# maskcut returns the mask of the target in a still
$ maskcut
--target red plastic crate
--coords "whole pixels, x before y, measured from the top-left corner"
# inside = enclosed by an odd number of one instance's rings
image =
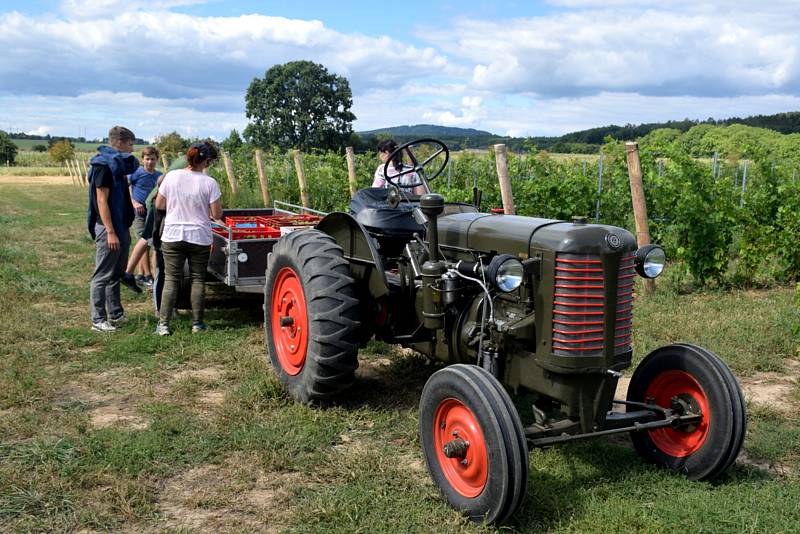
[[[257,222],[274,228],[306,226],[315,226],[322,218],[321,216],[304,214],[298,215],[286,215],[261,216],[257,217]]]
[[[231,233],[229,234],[228,229],[220,227],[213,227],[211,231],[227,239],[230,236],[233,240],[252,239],[279,238],[281,233],[279,228],[274,228],[263,225],[255,228],[231,228]]]
[[[259,221],[258,222],[259,216],[228,216],[224,218],[225,225],[233,228],[237,227],[242,224],[254,224],[258,225]]]

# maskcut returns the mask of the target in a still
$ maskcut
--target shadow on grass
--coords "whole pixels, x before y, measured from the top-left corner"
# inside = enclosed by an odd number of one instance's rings
[[[567,523],[572,523],[585,514],[596,514],[588,508],[596,508],[599,500],[609,513],[635,504],[643,498],[659,500],[667,506],[673,496],[678,496],[672,505],[680,507],[687,503],[712,500],[720,487],[752,486],[767,483],[776,479],[772,474],[751,466],[736,465],[715,480],[704,482],[692,482],[679,474],[645,463],[632,448],[626,447],[616,439],[601,438],[589,439],[582,442],[553,447],[550,451],[537,450],[531,451],[531,467],[528,480],[528,493],[520,511],[511,520],[510,526],[522,532],[543,532],[557,530]]]
[[[375,358],[367,354],[359,357],[359,366],[355,382],[345,395],[334,403],[338,406],[351,409],[365,407],[378,410],[402,410],[415,408],[418,404],[422,390],[427,380],[441,365],[429,362],[423,355],[416,353],[400,353],[394,348],[388,358]]]

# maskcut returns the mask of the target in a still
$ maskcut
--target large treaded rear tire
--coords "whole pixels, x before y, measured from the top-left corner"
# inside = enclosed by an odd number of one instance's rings
[[[357,366],[360,320],[359,302],[356,298],[355,281],[350,275],[349,264],[343,257],[342,250],[331,237],[317,230],[310,229],[291,233],[281,238],[275,245],[269,258],[266,275],[264,314],[267,351],[278,378],[287,388],[292,397],[302,403],[326,399],[341,392],[352,384]]]

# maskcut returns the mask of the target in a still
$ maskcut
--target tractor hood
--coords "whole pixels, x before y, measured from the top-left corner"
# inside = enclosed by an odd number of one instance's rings
[[[488,252],[507,253],[516,256],[530,256],[537,250],[584,254],[605,254],[623,251],[636,251],[636,238],[628,231],[618,227],[580,222],[571,222],[511,215],[474,213],[461,213],[440,217],[438,222],[440,244]]]

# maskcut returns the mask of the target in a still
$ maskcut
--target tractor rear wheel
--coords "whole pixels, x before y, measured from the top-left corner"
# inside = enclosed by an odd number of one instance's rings
[[[526,492],[528,469],[527,443],[518,414],[508,394],[497,380],[485,370],[475,365],[455,364],[442,369],[433,374],[424,387],[420,402],[420,436],[429,473],[443,496],[451,506],[461,511],[474,521],[493,524],[503,522],[516,512],[523,501]]]
[[[700,422],[676,428],[668,427],[631,433],[633,444],[638,453],[649,462],[683,473],[691,480],[706,480],[721,474],[734,462],[741,449],[746,431],[745,401],[738,383],[729,368],[717,355],[703,348],[686,344],[676,344],[659,348],[651,353],[641,362],[632,376],[626,400],[638,402],[652,402],[664,408],[672,408],[675,404],[703,414]],[[629,410],[641,409],[630,405]]]
[[[302,403],[325,399],[340,392],[352,384],[357,366],[357,352],[359,340],[359,303],[356,298],[355,283],[341,249],[331,237],[317,230],[309,229],[291,233],[281,238],[275,245],[269,258],[266,276],[264,310],[266,341],[269,356],[280,381],[285,385],[293,398]]]

